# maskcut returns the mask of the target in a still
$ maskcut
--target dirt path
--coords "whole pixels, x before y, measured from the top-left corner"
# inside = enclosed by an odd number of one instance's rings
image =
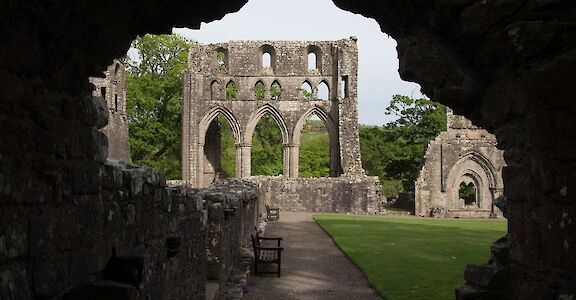
[[[293,213],[281,212],[280,222],[269,222],[264,236],[279,236],[284,238],[282,245],[284,249],[282,256],[282,276],[279,278],[275,275],[265,275],[251,276],[248,281],[249,291],[245,298],[266,300],[271,299],[349,299],[359,300],[381,299],[362,274],[337,247],[332,240],[314,221],[311,213]]]

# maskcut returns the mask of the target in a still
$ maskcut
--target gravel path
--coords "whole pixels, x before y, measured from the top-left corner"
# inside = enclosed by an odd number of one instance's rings
[[[282,245],[285,249],[282,254],[282,273],[280,279],[274,274],[267,274],[250,277],[248,281],[249,291],[244,299],[259,299],[263,300],[274,299],[350,299],[359,300],[382,299],[368,283],[363,275],[337,247],[330,237],[316,224],[312,217],[313,213],[297,213],[281,212],[280,222],[269,222],[264,236],[278,236],[283,237]]]

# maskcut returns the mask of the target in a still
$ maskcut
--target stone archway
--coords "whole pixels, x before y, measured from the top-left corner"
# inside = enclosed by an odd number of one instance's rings
[[[486,218],[491,216],[502,215],[498,208],[493,207],[495,196],[492,191],[499,189],[496,178],[495,169],[489,160],[479,153],[475,152],[469,152],[456,162],[448,171],[446,182],[444,207],[445,209],[445,217],[482,217]],[[459,193],[461,183],[467,184],[472,183],[476,190],[476,196],[475,205],[468,205],[460,198]]]
[[[243,171],[244,169],[243,177],[247,177],[251,176],[251,148],[253,133],[262,117],[268,115],[273,119],[280,129],[283,147],[283,174],[288,174],[289,164],[289,154],[287,151],[287,146],[289,142],[289,132],[285,121],[280,111],[271,105],[266,104],[260,107],[249,116],[248,121],[243,139],[243,155],[246,159],[243,163]]]
[[[335,177],[341,174],[341,168],[339,164],[339,149],[337,141],[337,130],[330,116],[320,106],[315,106],[302,115],[296,124],[292,132],[293,132],[290,153],[291,162],[290,163],[290,171],[289,173],[290,177],[298,177],[299,163],[298,164],[299,156],[299,150],[302,130],[308,119],[314,115],[316,115],[324,124],[328,130],[330,149],[330,176]]]
[[[220,137],[221,137],[219,124],[217,122],[220,115],[224,117],[231,129],[237,149],[236,154],[236,165],[237,167],[235,176],[240,177],[241,170],[237,168],[241,163],[241,154],[239,148],[242,138],[242,133],[237,119],[231,111],[222,106],[218,106],[209,111],[202,119],[199,124],[199,134],[198,149],[201,159],[198,159],[198,176],[197,178],[199,187],[206,187],[216,180],[220,173],[222,172],[220,159],[221,153]]]

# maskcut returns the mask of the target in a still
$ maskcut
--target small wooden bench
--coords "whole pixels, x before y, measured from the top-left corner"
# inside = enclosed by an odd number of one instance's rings
[[[254,274],[256,275],[258,272],[258,264],[277,264],[277,272],[259,272],[262,273],[277,273],[280,278],[281,266],[281,253],[284,249],[281,247],[280,243],[282,239],[281,237],[261,237],[256,234],[256,236],[252,235],[252,242],[254,253]],[[261,241],[276,241],[276,247],[266,247],[262,245]]]
[[[272,208],[267,204],[266,203],[267,219],[267,220],[271,221],[274,220],[278,221],[279,219],[279,208]]]

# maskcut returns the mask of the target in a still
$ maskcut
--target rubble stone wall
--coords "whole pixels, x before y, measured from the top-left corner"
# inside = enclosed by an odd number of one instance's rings
[[[265,215],[264,204],[281,208],[281,211],[329,212],[352,213],[358,213],[362,214],[378,212],[379,203],[383,200],[379,177],[360,175],[354,176],[342,176],[335,178],[294,178],[272,177],[251,177],[246,179],[259,183],[259,189],[261,208]]]

